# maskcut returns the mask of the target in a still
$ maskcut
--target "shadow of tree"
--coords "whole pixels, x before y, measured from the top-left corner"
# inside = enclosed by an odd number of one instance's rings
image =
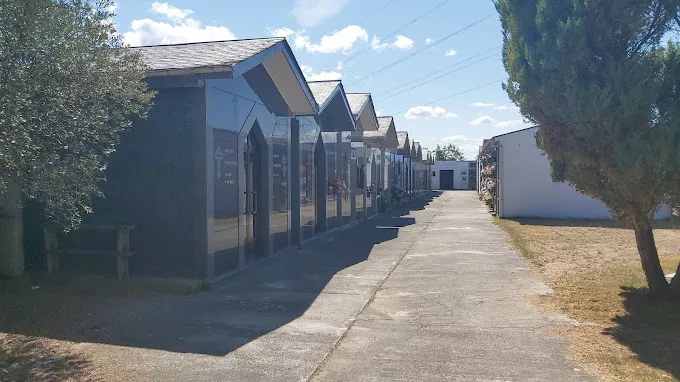
[[[680,379],[680,301],[660,300],[653,300],[648,297],[646,288],[638,288],[622,287],[621,295],[627,314],[618,316],[612,320],[615,326],[605,329],[604,333],[612,337],[635,353],[640,361],[653,367],[664,370],[669,373],[675,378]]]
[[[23,381],[40,382],[75,381],[92,381],[96,380],[91,374],[90,370],[91,366],[89,361],[82,356],[68,352],[42,338],[17,335],[8,335],[0,334],[0,381],[8,381],[19,382]]]

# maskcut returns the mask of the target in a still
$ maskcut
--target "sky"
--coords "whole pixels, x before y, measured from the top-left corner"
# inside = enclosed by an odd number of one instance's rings
[[[115,0],[115,21],[118,32],[123,34],[125,42],[132,46],[277,36],[286,37],[307,80],[342,79],[347,92],[371,92],[378,115],[393,115],[397,131],[409,131],[409,136],[429,149],[451,143],[461,148],[468,159],[474,159],[483,139],[528,127],[518,110],[509,100],[501,84],[507,77],[501,61],[502,34],[498,16],[491,0],[249,0],[174,0],[165,2],[140,0]]]

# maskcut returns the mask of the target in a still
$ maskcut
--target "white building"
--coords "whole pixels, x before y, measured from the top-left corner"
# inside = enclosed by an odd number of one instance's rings
[[[472,161],[437,161],[432,167],[432,189],[437,190],[474,190],[476,186],[476,162]]]
[[[497,202],[498,216],[502,218],[524,217],[537,218],[566,218],[607,219],[611,218],[609,210],[601,201],[594,199],[579,192],[573,187],[566,183],[557,183],[552,181],[549,170],[549,164],[546,154],[541,150],[537,148],[535,136],[538,127],[533,127],[493,137],[484,147],[484,150],[494,147],[498,147],[497,175],[498,183],[498,195]],[[665,208],[657,213],[656,219],[664,219],[670,217],[670,209]]]

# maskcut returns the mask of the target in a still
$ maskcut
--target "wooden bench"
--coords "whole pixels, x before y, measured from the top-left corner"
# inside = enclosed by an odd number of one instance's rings
[[[57,231],[50,228],[44,228],[44,237],[48,266],[48,273],[58,273],[60,266],[60,255],[100,256],[116,256],[117,262],[118,278],[121,279],[126,276],[129,276],[129,257],[134,255],[134,251],[130,251],[130,232],[137,227],[130,225],[81,225],[77,232],[88,231],[115,231],[117,234],[117,248],[110,250],[98,250],[79,248],[65,248],[61,245]]]

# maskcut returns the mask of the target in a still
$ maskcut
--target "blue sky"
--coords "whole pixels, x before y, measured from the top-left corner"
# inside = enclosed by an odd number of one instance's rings
[[[527,127],[517,109],[509,101],[500,84],[507,77],[502,65],[500,49],[502,42],[500,24],[491,0],[464,1],[460,0],[266,0],[256,1],[214,0],[176,0],[165,2],[137,0],[115,0],[116,27],[130,45],[139,45],[278,36],[286,37],[308,79],[342,79],[348,92],[372,92],[378,114],[395,116],[397,130],[405,130],[425,147],[433,148],[438,144],[453,143],[460,147],[469,159],[474,158],[482,139]]]

